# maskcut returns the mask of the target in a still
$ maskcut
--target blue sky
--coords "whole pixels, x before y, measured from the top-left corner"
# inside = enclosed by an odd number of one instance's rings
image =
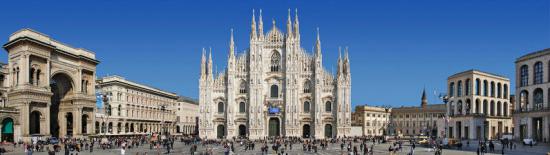
[[[10,34],[21,28],[31,28],[47,34],[56,39],[76,47],[81,47],[94,51],[101,63],[97,68],[99,76],[118,74],[128,79],[195,98],[198,94],[198,82],[201,48],[212,47],[215,65],[221,71],[225,65],[228,49],[229,32],[232,27],[235,31],[235,39],[238,51],[244,51],[248,45],[252,8],[263,9],[265,29],[271,28],[271,18],[276,19],[278,27],[284,29],[288,8],[298,8],[301,27],[302,45],[305,49],[313,49],[316,27],[320,28],[325,67],[329,69],[335,68],[338,46],[349,46],[352,74],[352,101],[354,105],[364,104],[401,106],[420,105],[421,89],[426,88],[431,103],[440,102],[432,93],[445,91],[446,78],[454,73],[474,68],[507,76],[514,82],[514,59],[524,54],[550,47],[550,0],[525,0],[521,1],[495,0],[482,1],[476,0],[452,1],[427,0],[413,1],[267,1],[263,0],[251,1],[178,1],[172,0],[150,1],[30,1],[5,1],[0,8],[0,36],[6,41]],[[0,52],[0,61],[7,62],[6,52]]]

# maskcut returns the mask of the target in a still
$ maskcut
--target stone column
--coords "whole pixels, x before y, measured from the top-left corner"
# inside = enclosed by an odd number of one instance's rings
[[[524,138],[533,138],[533,133],[532,131],[534,127],[532,126],[534,125],[532,121],[533,121],[532,117],[527,117],[527,137]]]
[[[59,136],[62,137],[66,136],[67,132],[67,127],[66,120],[67,122],[66,116],[66,112],[64,112],[60,111],[58,114],[58,120],[59,120],[58,122],[60,127]]]
[[[23,137],[28,137],[30,133],[30,103],[23,103],[23,104],[21,108],[23,108],[20,110],[21,114],[20,112],[22,131],[23,131],[22,134]]]
[[[77,136],[82,136],[82,112],[81,114],[82,108],[78,107],[78,108],[73,109],[73,135],[74,133],[75,137]]]
[[[549,142],[550,140],[550,116],[545,116],[547,117],[543,117],[542,126],[543,132],[542,130],[543,136],[543,140],[546,140],[544,141]]]

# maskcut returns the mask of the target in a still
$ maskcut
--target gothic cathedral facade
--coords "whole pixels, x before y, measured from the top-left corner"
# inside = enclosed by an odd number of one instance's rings
[[[313,138],[328,138],[341,137],[351,134],[351,81],[350,64],[346,47],[344,57],[339,55],[336,74],[329,72],[323,66],[322,54],[320,38],[318,32],[314,50],[311,54],[301,47],[298,16],[296,12],[293,22],[289,10],[286,34],[278,29],[273,20],[273,28],[264,34],[261,10],[257,24],[254,12],[252,18],[250,37],[250,47],[240,54],[235,55],[235,48],[232,30],[229,48],[227,66],[222,73],[213,73],[213,66],[211,50],[207,60],[205,49],[203,49],[199,87],[199,106],[200,110],[199,123],[199,134],[201,138],[210,139],[227,139],[241,137],[256,139],[279,136]]]

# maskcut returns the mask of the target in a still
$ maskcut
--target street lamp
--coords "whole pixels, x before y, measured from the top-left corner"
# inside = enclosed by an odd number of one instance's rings
[[[449,113],[447,109],[447,107],[446,108],[447,113],[445,115],[445,129],[444,138],[447,138],[448,132],[449,115],[448,113]],[[449,100],[453,98],[454,97],[451,97],[447,95],[440,95],[439,98],[443,100],[444,104],[447,106],[447,104]]]
[[[111,113],[111,108],[109,102],[109,95],[111,95],[110,91],[109,93],[106,93],[100,94],[102,98],[103,104],[103,109],[104,113],[101,118],[102,118],[102,120],[105,125],[102,126],[102,128],[104,132],[104,134],[105,138],[108,131],[109,133],[108,128],[108,123],[106,123],[107,120]]]

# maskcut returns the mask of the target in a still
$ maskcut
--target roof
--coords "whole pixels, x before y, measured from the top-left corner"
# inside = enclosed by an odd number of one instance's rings
[[[24,28],[13,33],[9,38],[8,43],[5,44],[4,47],[8,46],[13,43],[21,39],[29,39],[55,48],[62,51],[69,53],[73,55],[84,57],[90,59],[94,61],[97,61],[94,52],[81,48],[76,48],[66,44],[53,39],[49,36],[40,32],[33,30],[29,28]]]
[[[520,61],[522,61],[538,57],[545,55],[546,55],[550,54],[550,48],[545,48],[547,49],[544,49],[530,53],[527,54],[520,57],[516,59],[516,63]]]
[[[448,77],[450,78],[447,79],[450,79],[456,76],[458,76],[462,74],[471,73],[473,74],[477,72],[478,73],[486,74],[489,75],[505,79],[510,80],[505,76],[493,73],[488,72],[475,69],[471,69],[469,70],[463,71],[452,75]]]
[[[167,91],[154,87],[143,84],[128,80],[121,76],[116,75],[113,75],[109,76],[101,77],[96,80],[100,81],[96,83],[99,85],[99,86],[113,82],[118,82],[122,84],[126,84],[127,85],[132,86],[135,88],[137,88],[150,91],[150,92],[154,92],[176,99],[174,98],[180,97],[175,93]]]
[[[189,97],[183,96],[179,96],[177,100],[179,102],[187,102],[189,103],[198,105],[198,101],[195,99]]]

